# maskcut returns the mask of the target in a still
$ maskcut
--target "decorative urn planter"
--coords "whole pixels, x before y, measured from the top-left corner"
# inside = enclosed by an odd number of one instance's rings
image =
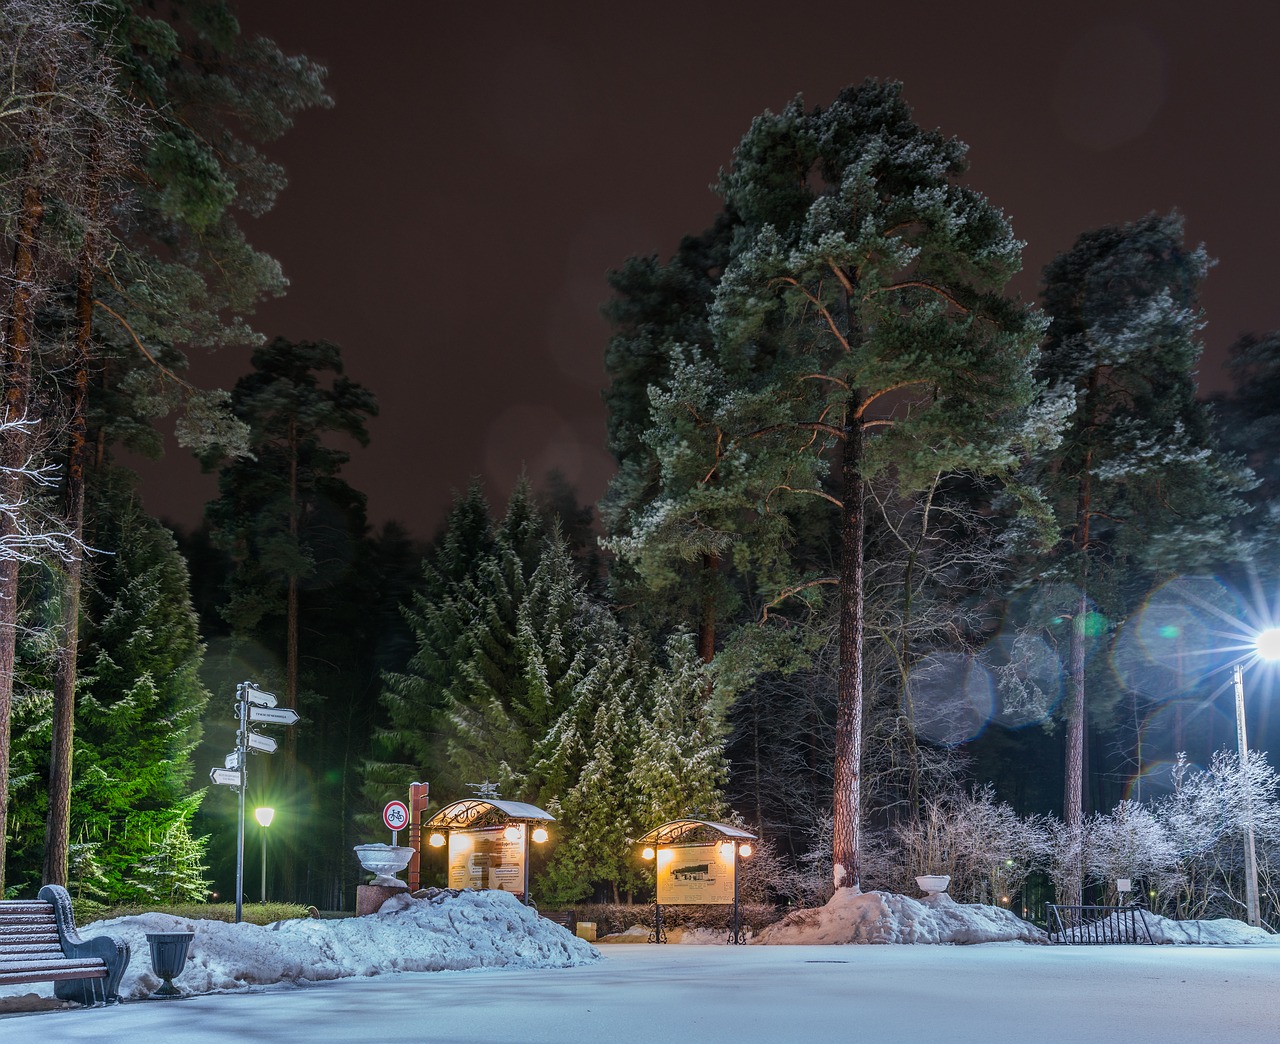
[[[395,875],[406,868],[415,851],[412,847],[387,845],[382,843],[353,846],[363,868],[370,873],[375,874],[372,885],[394,889],[407,889],[407,885],[399,880]]]
[[[181,991],[170,981],[180,975],[184,969],[195,933],[191,931],[184,932],[152,933],[146,934],[153,971],[164,983],[152,995],[157,998],[176,998],[182,995]]]
[[[923,875],[915,878],[920,889],[930,896],[937,894],[945,893],[949,885],[950,875]]]

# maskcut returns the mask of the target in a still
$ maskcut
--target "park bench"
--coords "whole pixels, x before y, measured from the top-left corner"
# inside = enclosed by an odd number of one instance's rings
[[[65,889],[56,885],[47,885],[40,889],[38,900],[0,900],[0,985],[53,982],[55,997],[88,1005],[119,1001],[118,988],[131,953],[126,943],[104,936],[82,941],[76,929],[70,898]]]
[[[543,911],[541,915],[565,928],[572,933],[575,931],[576,923],[575,914],[573,910],[558,910],[556,911]]]

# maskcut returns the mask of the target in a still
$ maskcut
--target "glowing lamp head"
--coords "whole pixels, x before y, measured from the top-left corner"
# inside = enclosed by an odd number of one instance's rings
[[[540,844],[546,842],[549,837],[548,831],[542,827],[537,827],[532,832],[531,836],[533,841]]]
[[[750,857],[753,851],[752,846],[748,843],[745,842],[739,845],[738,852],[741,857]]]
[[[508,825],[503,832],[504,838],[509,842],[514,842],[519,840],[521,835],[520,827],[514,825]]]
[[[1270,661],[1280,660],[1280,627],[1272,627],[1262,631],[1256,637],[1254,641],[1255,650],[1260,658]]]
[[[274,809],[270,807],[257,807],[254,812],[255,818],[260,825],[265,828],[269,826],[273,820],[274,814]]]
[[[655,850],[651,847],[645,847],[642,852],[642,858],[646,860],[652,860],[655,855]]]
[[[442,847],[445,843],[445,836],[439,832],[433,832],[429,837],[428,842],[431,847]]]

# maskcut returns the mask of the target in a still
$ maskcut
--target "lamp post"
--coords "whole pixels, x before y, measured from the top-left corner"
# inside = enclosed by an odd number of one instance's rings
[[[1248,751],[1244,701],[1243,662],[1237,662],[1233,668],[1233,678],[1239,762],[1245,786],[1245,868],[1246,902],[1248,923],[1254,927],[1261,927],[1261,920],[1253,816],[1252,790],[1248,780]],[[1270,628],[1258,634],[1254,641],[1254,649],[1258,658],[1265,660],[1280,659],[1280,628]]]
[[[274,815],[274,809],[270,807],[257,807],[254,812],[255,818],[262,828],[261,837],[261,887],[260,898],[261,902],[266,903],[266,844],[267,834],[266,829],[272,822]]]

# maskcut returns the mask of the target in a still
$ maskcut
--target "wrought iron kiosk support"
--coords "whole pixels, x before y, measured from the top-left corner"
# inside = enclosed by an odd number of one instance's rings
[[[749,856],[751,852],[744,844],[756,840],[756,835],[734,825],[705,820],[687,818],[668,822],[649,831],[633,843],[645,846],[644,859],[654,859],[654,879],[655,891],[652,926],[648,939],[648,943],[664,943],[668,941],[663,922],[662,904],[664,884],[671,885],[671,881],[665,879],[660,868],[663,852],[673,856],[673,849],[696,849],[717,848],[723,854],[727,845],[732,847],[730,866],[733,879],[731,899],[718,889],[703,893],[700,897],[678,887],[667,893],[668,903],[679,905],[732,905],[728,943],[745,943],[740,909],[738,879],[741,858]],[[705,854],[702,858],[716,858]]]
[[[648,938],[648,942],[662,944],[668,941],[665,931],[663,921],[662,909],[655,896],[655,900],[653,904],[653,927]]]

